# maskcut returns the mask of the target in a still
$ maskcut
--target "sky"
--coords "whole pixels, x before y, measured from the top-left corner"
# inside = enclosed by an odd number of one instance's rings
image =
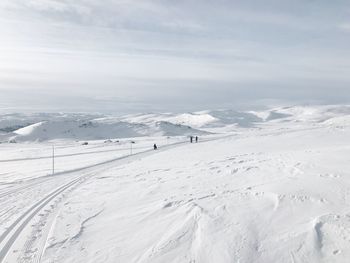
[[[0,108],[6,111],[86,111],[109,112],[150,111],[176,111],[244,107],[256,105],[292,103],[350,103],[350,1],[346,0],[253,0],[166,0],[0,0]]]

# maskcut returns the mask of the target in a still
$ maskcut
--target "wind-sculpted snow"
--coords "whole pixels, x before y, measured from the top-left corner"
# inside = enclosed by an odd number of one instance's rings
[[[52,232],[48,235],[46,247],[42,257],[43,262],[83,262],[87,259],[97,262],[296,262],[346,262],[350,255],[350,241],[348,237],[350,228],[348,171],[350,167],[348,160],[350,147],[344,146],[344,142],[350,135],[350,129],[331,129],[323,123],[298,126],[286,126],[281,129],[285,122],[278,122],[259,129],[213,141],[196,144],[188,144],[139,159],[135,162],[109,169],[96,175],[84,184],[76,194],[67,198],[56,217]]]

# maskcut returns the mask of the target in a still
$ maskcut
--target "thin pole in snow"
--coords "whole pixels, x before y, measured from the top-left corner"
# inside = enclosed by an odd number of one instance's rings
[[[54,175],[55,171],[55,158],[54,160],[55,156],[54,145],[52,147],[52,175]]]

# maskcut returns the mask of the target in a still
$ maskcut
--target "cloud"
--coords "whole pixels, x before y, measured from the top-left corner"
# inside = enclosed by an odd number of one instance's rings
[[[186,93],[197,94],[200,89],[207,99],[202,103],[221,104],[232,96],[238,100],[254,100],[254,95],[260,99],[286,99],[285,93],[291,98],[303,98],[316,93],[323,87],[320,93],[326,100],[337,86],[343,88],[349,81],[350,54],[348,50],[349,35],[343,33],[349,31],[348,24],[343,22],[350,4],[342,0],[332,3],[325,1],[279,1],[275,0],[261,1],[197,0],[183,1],[145,0],[141,1],[123,0],[1,0],[0,5],[0,90],[13,91],[34,90],[47,91],[50,96],[65,97],[71,92],[75,94],[74,98],[81,96],[95,98],[102,93],[109,97],[124,98],[127,102],[131,97],[142,102],[165,99],[171,94],[175,104],[186,101]],[[301,88],[293,90],[293,84]],[[198,99],[196,105],[203,106]]]
[[[338,28],[343,31],[348,32],[350,32],[350,23],[343,23],[339,25],[338,24]]]

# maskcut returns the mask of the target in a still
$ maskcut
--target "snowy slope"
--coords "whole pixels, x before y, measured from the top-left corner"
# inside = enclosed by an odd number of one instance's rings
[[[192,136],[199,135],[206,135],[210,133],[203,130],[201,130],[192,128],[192,127],[180,124],[175,124],[171,122],[165,121],[159,121],[161,122],[156,122],[154,127],[155,129],[153,133],[159,136],[178,136],[183,135],[187,136],[192,135]]]
[[[0,132],[9,132],[14,131],[20,128],[25,127],[32,124],[44,121],[64,120],[68,121],[69,120],[87,120],[96,118],[100,115],[85,114],[67,113],[35,113],[31,114],[15,113],[10,114],[0,114]]]
[[[191,135],[199,135],[208,134],[208,132],[202,131],[186,126],[163,121],[153,123],[149,125],[141,123],[131,123],[122,121],[112,122],[101,119],[96,120],[86,121],[71,120],[55,121],[46,121],[33,124],[17,130],[9,134],[9,140],[14,141],[44,141],[58,139],[85,140],[98,140],[114,138],[125,138],[145,136],[168,136]]]
[[[344,105],[322,105],[320,106],[298,106],[279,108],[274,110],[276,113],[285,114],[288,119],[297,121],[302,122],[322,122],[335,117],[347,115],[350,115],[350,106]]]
[[[335,128],[346,128],[350,126],[350,115],[345,115],[347,116],[340,116],[328,119],[325,122],[324,120],[324,125],[327,126]]]
[[[199,127],[204,127],[212,123],[218,122],[219,120],[211,115],[206,113],[200,114],[189,113],[185,113],[172,117],[168,118],[168,121],[176,124],[180,124],[201,128]]]
[[[50,121],[40,122],[23,128],[13,132],[18,135],[12,138],[18,141],[42,141],[54,139],[73,139],[88,140],[105,139],[123,137],[121,138],[130,137],[141,136],[141,133],[147,128],[142,125],[131,124],[123,122],[112,124],[99,123],[91,121],[75,121],[77,120],[69,121],[64,120],[62,121]]]
[[[278,126],[272,130],[256,131],[252,133],[194,145],[187,145],[142,158],[138,161],[110,169],[93,178],[81,188],[78,195],[70,197],[61,208],[49,237],[42,262],[85,262],[87,258],[92,262],[270,262],[347,262],[350,255],[350,243],[348,239],[350,232],[349,196],[350,182],[348,173],[350,166],[348,160],[350,146],[343,144],[350,137],[350,130],[329,132],[327,127],[306,126],[302,129],[277,132]]]
[[[162,136],[130,138],[119,141],[91,141],[85,146],[70,140],[36,143],[0,144],[0,262],[210,262],[347,262],[350,255],[350,161],[350,117],[347,106],[298,106],[253,112],[241,117],[254,125],[225,134],[200,135],[200,142],[190,144],[186,135],[167,138],[163,137],[164,133],[184,134],[189,127],[164,120],[176,116],[172,114],[143,115],[122,117],[99,117],[91,124],[109,128],[119,122],[135,125]],[[193,114],[209,114],[230,127],[239,114],[232,112],[227,117],[225,111],[207,111]],[[18,131],[18,136],[29,136],[40,131],[46,123],[59,123],[56,130],[65,122],[45,121]],[[51,144],[56,144],[56,176],[48,176],[51,170]],[[214,127],[214,123],[196,122],[200,125]],[[87,125],[88,132],[77,135],[88,135],[94,128]],[[158,143],[159,151],[152,150],[153,143]],[[82,131],[68,121],[69,126]]]

